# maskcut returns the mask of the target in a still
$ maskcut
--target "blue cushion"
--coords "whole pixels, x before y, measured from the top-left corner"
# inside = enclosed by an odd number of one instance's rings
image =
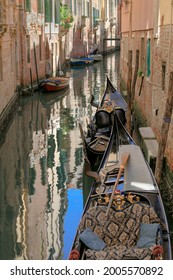
[[[97,236],[90,228],[86,228],[80,235],[79,238],[87,247],[93,250],[98,251],[102,250],[106,245],[104,241]]]
[[[143,224],[143,222],[140,226],[140,232],[139,239],[137,243],[137,247],[141,248],[144,247],[150,247],[156,244],[157,234],[159,230],[160,226],[160,225],[156,223],[150,224]]]

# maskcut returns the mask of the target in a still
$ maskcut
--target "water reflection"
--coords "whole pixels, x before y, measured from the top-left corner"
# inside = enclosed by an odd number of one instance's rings
[[[118,86],[118,78],[119,54],[109,54],[103,61],[86,68],[80,69],[68,69],[70,76],[70,89],[61,96],[54,94],[49,95],[36,93],[34,96],[21,99],[18,107],[6,133],[1,137],[0,154],[0,259],[67,259],[78,223],[80,219],[85,201],[88,194],[89,188],[84,187],[92,182],[83,175],[83,162],[82,143],[77,122],[81,121],[86,127],[86,120],[92,116],[94,108],[90,106],[91,93],[95,96],[96,101],[100,100],[105,88],[107,74],[115,86]]]

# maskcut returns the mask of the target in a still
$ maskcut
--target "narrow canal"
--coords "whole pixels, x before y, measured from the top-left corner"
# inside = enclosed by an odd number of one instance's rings
[[[109,77],[114,85],[119,88],[118,84],[119,64],[119,52],[106,55],[103,60],[91,66],[80,69],[66,69],[70,77],[70,88],[61,96],[55,93],[51,94],[39,93],[35,93],[31,96],[21,98],[16,110],[9,124],[6,132],[0,140],[0,259],[8,260],[23,259],[34,260],[59,259],[67,259],[73,240],[77,226],[80,220],[83,208],[89,189],[87,185],[92,184],[83,174],[83,163],[82,142],[79,130],[79,120],[85,128],[86,120],[92,116],[95,109],[91,108],[90,103],[91,94],[94,94],[96,101],[100,99],[104,91],[106,83],[106,75]]]

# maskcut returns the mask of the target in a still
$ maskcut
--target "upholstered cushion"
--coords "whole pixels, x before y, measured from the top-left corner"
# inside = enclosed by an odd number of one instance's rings
[[[94,233],[98,235],[100,239],[104,241],[106,245],[103,249],[98,251],[93,249],[87,249],[85,253],[86,259],[93,260],[112,260],[127,259],[136,258],[141,260],[144,259],[151,259],[152,247],[137,247],[137,242],[139,239],[140,227],[141,223],[146,224],[161,223],[154,210],[151,206],[141,203],[136,203],[134,204],[128,206],[130,207],[125,207],[123,211],[117,211],[112,208],[110,208],[108,217],[106,216],[107,206],[99,206],[91,208],[87,211],[83,217],[79,226],[77,238],[75,244],[75,248],[80,248],[81,244],[80,234],[87,228],[90,228]]]
[[[147,224],[143,223],[140,226],[140,231],[139,240],[137,242],[137,247],[140,248],[146,247],[150,247],[156,244],[157,235],[159,228],[159,224],[155,223],[151,224]]]
[[[96,235],[90,228],[86,228],[80,235],[79,237],[82,242],[89,248],[93,250],[98,251],[102,250],[106,246],[105,242]]]

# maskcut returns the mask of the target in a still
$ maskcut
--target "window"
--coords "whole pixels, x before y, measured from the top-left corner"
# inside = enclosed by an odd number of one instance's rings
[[[85,16],[85,1],[86,0],[82,1],[82,15]]]
[[[59,24],[60,22],[60,0],[56,0],[55,3],[55,24]]]
[[[166,63],[162,63],[162,90],[165,90],[165,85],[166,71]]]
[[[91,16],[90,15],[89,8],[89,2],[87,2],[87,17]]]
[[[151,72],[150,65],[151,67],[150,58],[150,50],[151,48],[150,43],[150,39],[147,39],[147,74],[146,72],[147,76],[148,77],[149,77]]]
[[[113,6],[113,2],[114,1],[110,0],[109,7],[109,18],[113,17],[113,10],[114,12]]]
[[[144,38],[141,38],[141,50],[140,63],[140,67],[142,72],[145,73],[145,42]]]
[[[72,13],[72,8],[73,4],[72,6],[72,0],[70,0],[70,10]]]
[[[74,13],[76,16],[77,12],[77,5],[76,0],[74,0]]]
[[[31,0],[25,0],[25,9],[27,12],[31,12]]]
[[[37,7],[38,13],[42,14],[43,12],[43,0],[37,0]]]
[[[98,23],[97,19],[99,19],[99,10],[93,7],[93,22],[94,28]]]
[[[30,37],[28,34],[26,37],[26,41],[27,55],[27,63],[30,63],[31,58],[30,55]]]
[[[44,1],[45,5],[45,22],[52,22],[52,0],[44,0],[45,2]]]

